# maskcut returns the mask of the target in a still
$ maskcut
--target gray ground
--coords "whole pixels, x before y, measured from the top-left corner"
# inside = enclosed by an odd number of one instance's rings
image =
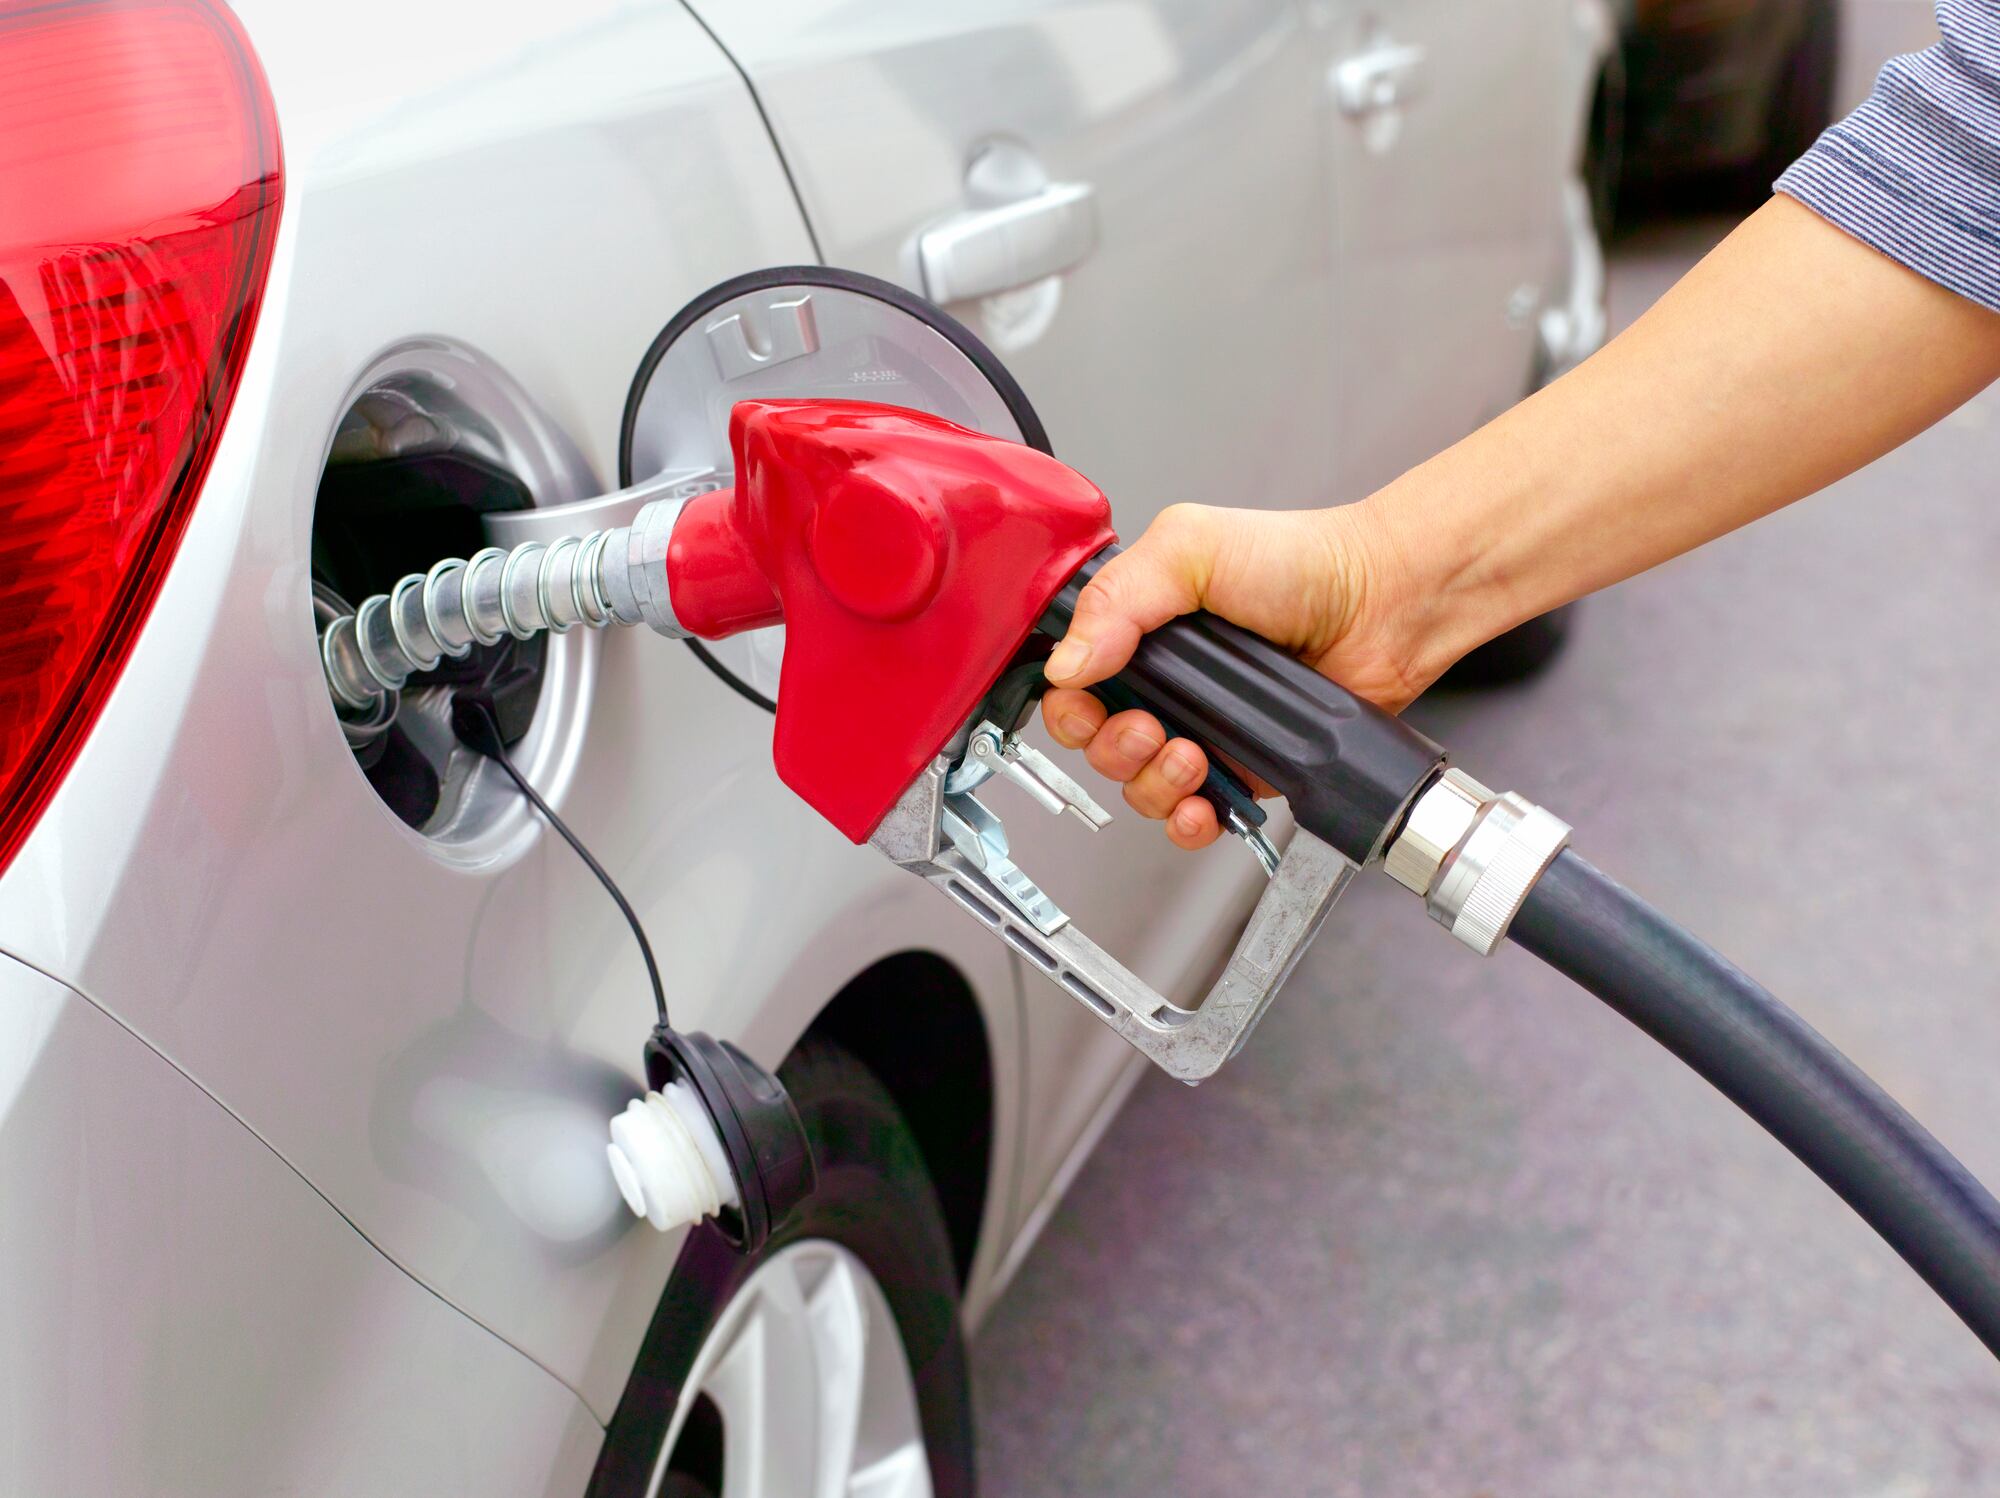
[[[2000,1373],[1974,1340],[1829,1192],[1642,1036],[1515,950],[1482,964],[1427,925],[1413,903],[1378,879],[1357,886],[1247,1052],[1198,1093],[1149,1076],[1088,1166],[974,1349],[987,1498],[1207,1494],[1521,1495],[1853,1494],[1881,1498],[2000,1492]],[[1761,976],[1899,1097],[1982,1177],[2000,1183],[2000,889],[1991,852],[2000,829],[2000,387],[1935,431],[1824,497],[1586,604],[1569,652],[1549,678],[1513,694],[1422,703],[1413,716],[1483,779],[1537,796],[1576,824],[1581,849]],[[1658,230],[1619,256],[1613,311],[1628,320],[1693,260],[1712,229]]]

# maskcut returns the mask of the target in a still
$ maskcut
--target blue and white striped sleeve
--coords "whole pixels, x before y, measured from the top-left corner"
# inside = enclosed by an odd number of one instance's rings
[[[1937,0],[1941,44],[1888,62],[1867,102],[1831,128],[1775,183],[1776,190],[1795,198],[1847,232],[1935,282],[2000,312],[2000,0]]]

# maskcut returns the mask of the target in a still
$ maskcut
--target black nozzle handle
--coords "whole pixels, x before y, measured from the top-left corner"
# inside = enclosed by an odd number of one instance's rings
[[[1254,634],[1207,613],[1181,617],[1144,636],[1132,661],[1118,676],[1144,703],[1155,706],[1182,731],[1262,778],[1287,798],[1296,822],[1359,866],[1380,853],[1412,799],[1442,764],[1443,752],[1433,741]],[[1091,558],[1059,593],[1040,622],[1043,632],[1058,636],[1066,629],[1083,586],[1119,548],[1113,545]]]

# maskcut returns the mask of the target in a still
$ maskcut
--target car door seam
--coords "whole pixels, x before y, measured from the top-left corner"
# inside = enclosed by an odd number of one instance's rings
[[[741,80],[762,123],[794,200],[816,263],[826,265],[826,257],[797,179],[757,87],[744,66],[690,0],[681,0],[682,7],[722,54]]]

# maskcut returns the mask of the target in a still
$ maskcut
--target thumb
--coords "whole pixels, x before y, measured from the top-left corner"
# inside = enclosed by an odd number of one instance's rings
[[[1046,662],[1045,675],[1050,682],[1069,687],[1087,686],[1112,676],[1129,662],[1142,634],[1178,616],[1198,610],[1212,567],[1215,542],[1214,511],[1191,505],[1175,505],[1160,514],[1136,544],[1108,562],[1082,590],[1067,632]]]

